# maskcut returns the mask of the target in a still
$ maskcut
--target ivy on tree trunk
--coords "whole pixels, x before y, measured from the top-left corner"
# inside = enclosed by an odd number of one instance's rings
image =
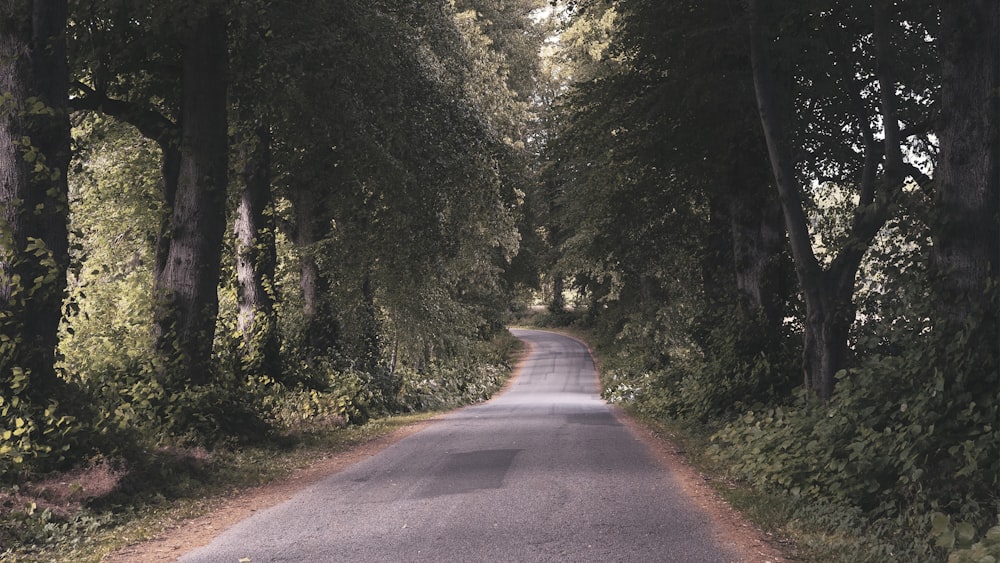
[[[68,254],[67,170],[70,157],[70,133],[67,104],[68,78],[65,29],[67,18],[67,2],[63,0],[41,1],[19,0],[8,3],[0,20],[0,186],[0,330],[11,339],[0,342],[0,371],[22,370],[32,378],[28,393],[39,401],[48,399],[60,384],[54,369],[57,334],[65,291]]]
[[[240,198],[235,225],[237,286],[239,311],[237,328],[241,341],[239,350],[244,373],[277,376],[280,368],[278,335],[274,307],[274,284],[276,257],[273,216],[271,212],[271,134],[267,124],[260,123],[241,145],[243,167]]]

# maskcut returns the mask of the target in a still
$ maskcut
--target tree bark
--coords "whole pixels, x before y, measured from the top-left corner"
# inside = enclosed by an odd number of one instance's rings
[[[161,275],[155,281],[158,304],[155,314],[157,332],[156,347],[163,375],[174,384],[205,384],[211,381],[211,355],[218,309],[218,288],[222,242],[225,230],[228,143],[227,118],[227,47],[225,22],[217,7],[207,7],[183,36],[181,140],[177,189],[172,211],[171,230]]]
[[[732,255],[735,273],[735,283],[743,305],[752,318],[759,313],[765,325],[764,329],[776,334],[786,315],[785,300],[788,290],[784,281],[784,254],[786,240],[781,207],[769,184],[765,153],[743,151],[734,157],[729,179],[731,194],[729,198],[729,214],[733,248]]]
[[[794,114],[790,93],[779,91],[774,71],[775,63],[769,56],[765,32],[768,25],[758,0],[748,0],[752,68],[759,113],[791,248],[796,274],[804,299],[806,312],[803,357],[804,384],[823,401],[832,397],[836,373],[845,367],[848,334],[857,312],[853,299],[855,277],[862,260],[874,237],[887,220],[889,204],[902,188],[901,153],[899,123],[895,120],[895,86],[888,72],[888,14],[886,4],[877,2],[874,11],[876,54],[885,128],[885,141],[881,150],[877,145],[866,114],[853,76],[843,76],[845,87],[859,113],[857,118],[864,142],[864,165],[859,190],[859,204],[855,212],[848,241],[825,270],[814,255],[802,198],[802,188],[796,176],[796,164],[790,142],[788,118]],[[884,160],[885,167],[880,190],[876,170]]]
[[[271,134],[267,124],[259,124],[250,138],[242,142],[243,163],[241,196],[235,223],[237,288],[238,292],[238,330],[241,340],[239,355],[244,373],[277,376],[280,363],[278,359],[279,346],[274,308],[274,282],[276,259],[273,216],[269,212],[271,201]]]
[[[300,287],[303,298],[303,324],[306,361],[311,362],[317,355],[331,355],[336,351],[339,345],[340,330],[329,292],[330,284],[317,259],[317,244],[327,237],[330,231],[330,219],[325,212],[325,206],[321,203],[327,195],[310,188],[307,178],[305,184],[297,186],[291,195],[296,218],[295,231],[295,241],[300,253]]]
[[[60,383],[54,371],[58,327],[65,293],[68,258],[68,229],[67,172],[70,156],[70,130],[67,105],[68,77],[65,30],[67,19],[67,2],[63,0],[38,1],[14,0],[7,2],[0,20],[0,106],[0,330],[13,339],[0,346],[0,367],[4,373],[16,366],[31,373],[29,392],[39,400],[48,398]]]
[[[941,321],[957,326],[983,313],[991,314],[985,306],[987,283],[1000,275],[1000,5],[994,0],[964,0],[955,2],[942,2],[939,47],[942,68],[941,113],[937,130],[940,141],[940,154],[935,176],[935,205],[941,216],[933,234],[932,265],[938,276],[940,286],[935,300]]]

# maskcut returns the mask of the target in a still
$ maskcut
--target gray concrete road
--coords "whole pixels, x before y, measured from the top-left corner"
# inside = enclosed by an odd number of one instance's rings
[[[729,562],[738,558],[727,549],[714,543],[708,516],[686,498],[668,470],[658,465],[642,442],[635,438],[599,397],[594,364],[585,346],[572,339],[546,332],[514,330],[514,334],[533,346],[522,371],[510,390],[490,402],[451,413],[421,431],[306,490],[284,504],[265,510],[229,529],[209,545],[179,559],[185,563],[439,561],[601,561]]]

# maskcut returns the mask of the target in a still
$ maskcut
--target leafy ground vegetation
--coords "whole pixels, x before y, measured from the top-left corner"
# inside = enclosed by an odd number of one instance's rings
[[[545,294],[547,323],[579,322],[609,346],[605,362],[607,397],[693,437],[702,458],[722,468],[745,509],[798,532],[805,557],[847,561],[995,560],[1000,481],[1000,5],[994,0],[697,0],[377,0],[226,0],[159,2],[128,0],[15,0],[0,15],[0,363],[0,483],[4,488],[2,550],[58,541],[59,530],[101,529],[107,513],[95,508],[143,472],[182,489],[246,449],[293,439],[288,430],[359,425],[385,414],[443,407],[484,396],[503,373],[493,343],[512,308]],[[57,494],[39,492],[52,481],[84,483],[81,471],[106,476]],[[46,495],[84,508],[47,511]]]
[[[220,493],[272,479],[327,452],[379,435],[405,415],[446,409],[488,398],[507,376],[513,344],[500,319],[513,294],[534,284],[533,269],[515,256],[534,231],[519,212],[532,182],[528,133],[537,111],[530,96],[545,24],[528,17],[544,1],[482,2],[215,0],[147,3],[130,0],[17,0],[0,11],[0,365],[0,560],[96,558],[116,536],[147,537],[166,519],[204,510]]]
[[[791,533],[804,560],[887,561],[995,560],[1000,508],[1000,300],[1000,105],[997,97],[1000,9],[984,2],[658,2],[636,1],[571,3],[559,45],[566,88],[556,96],[542,175],[547,189],[537,211],[554,254],[544,273],[549,295],[545,323],[564,321],[569,308],[604,347],[605,396],[690,438],[689,448],[736,487],[734,503]]]

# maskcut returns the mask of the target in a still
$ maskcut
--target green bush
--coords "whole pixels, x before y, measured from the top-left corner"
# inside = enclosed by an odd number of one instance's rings
[[[16,247],[10,225],[0,219],[0,260],[6,263],[0,281],[6,293],[0,313],[0,481],[7,480],[33,466],[48,468],[61,461],[64,453],[70,448],[80,425],[60,401],[74,394],[53,372],[35,373],[28,367],[35,343],[25,342],[22,333],[23,316],[32,314],[33,299],[47,292],[59,290],[55,281],[61,273],[51,252],[42,241],[29,237],[23,256],[12,251]],[[20,264],[32,264],[34,268],[29,275],[39,274],[34,280],[21,279]]]
[[[288,388],[275,384],[267,403],[276,426],[281,430],[298,432],[304,429],[319,429],[364,423],[375,414],[378,403],[367,381],[367,375],[353,371],[340,371],[326,369],[327,384],[321,389],[300,386]]]
[[[995,357],[986,345],[990,332],[975,325],[948,335],[931,335],[923,331],[911,333],[908,343],[897,335],[895,354],[871,354],[852,369],[840,372],[834,398],[827,404],[818,403],[803,394],[795,405],[757,407],[720,429],[713,438],[713,455],[730,465],[737,475],[761,488],[782,491],[808,501],[825,501],[862,510],[869,522],[903,522],[905,528],[928,530],[931,513],[941,513],[962,522],[961,537],[968,537],[985,527],[993,517],[1000,494],[1000,417]],[[929,542],[930,534],[922,534],[921,541]]]
[[[770,336],[760,327],[759,320],[746,318],[739,307],[733,309],[701,332],[703,353],[694,347],[678,347],[669,353],[659,353],[656,358],[633,354],[630,361],[620,361],[610,370],[605,382],[605,396],[613,401],[627,401],[645,416],[703,423],[728,419],[754,406],[784,401],[798,382],[796,346],[797,339],[787,335]]]
[[[1000,524],[989,529],[980,541],[965,547],[960,546],[949,554],[948,563],[997,563],[1000,559]],[[951,526],[946,516],[941,514],[934,532],[940,544],[957,543],[963,540],[967,543],[971,543],[970,527],[963,529]]]

